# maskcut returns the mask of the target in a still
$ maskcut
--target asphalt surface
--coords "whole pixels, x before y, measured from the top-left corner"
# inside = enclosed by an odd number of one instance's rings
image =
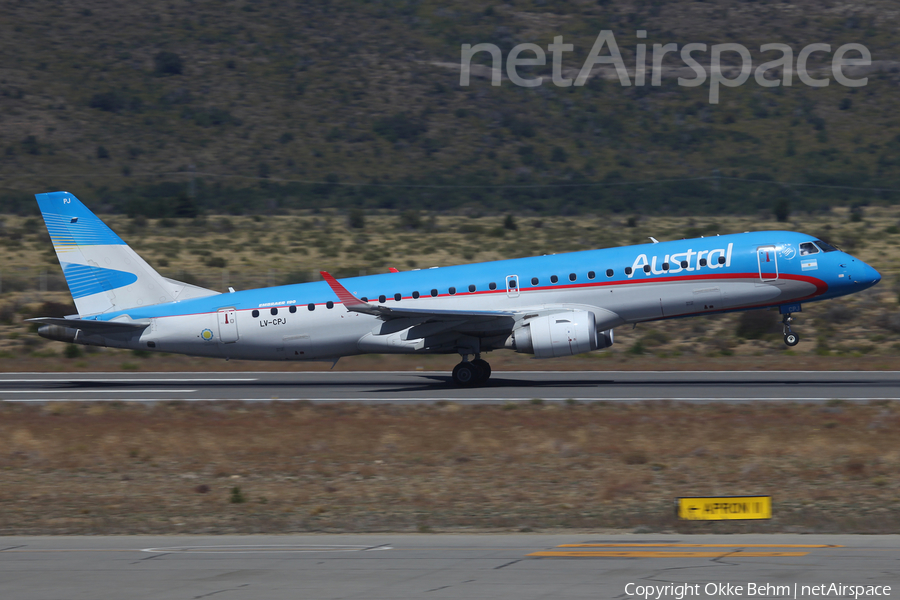
[[[527,535],[343,535],[111,537],[0,537],[0,598],[15,600],[180,600],[210,598],[217,600],[303,600],[361,598],[373,600],[488,598],[500,600],[641,598],[639,585],[691,584],[687,598],[813,598],[812,586],[836,584],[892,587],[878,598],[896,597],[900,588],[900,536],[746,535],[611,535],[591,534]],[[663,589],[659,599],[678,599],[675,588]],[[749,584],[778,586],[761,593]]]
[[[496,372],[485,386],[473,388],[457,388],[446,372],[282,372],[202,373],[12,373],[0,375],[0,400],[21,402],[98,401],[238,400],[246,401],[307,400],[320,402],[415,403],[449,400],[462,403],[499,403],[537,398],[553,401],[572,399],[583,401],[623,401],[652,400],[745,402],[754,400],[820,402],[836,399],[861,400],[900,399],[900,372],[633,372],[535,371],[531,372]]]

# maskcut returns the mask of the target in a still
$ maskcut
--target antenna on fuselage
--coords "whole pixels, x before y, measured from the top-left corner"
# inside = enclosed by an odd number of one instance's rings
[[[655,238],[651,236],[648,238],[655,244],[660,242]]]

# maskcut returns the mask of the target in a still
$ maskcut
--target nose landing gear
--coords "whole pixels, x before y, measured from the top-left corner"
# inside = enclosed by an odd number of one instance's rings
[[[782,324],[783,322],[784,341],[786,345],[791,347],[796,346],[799,342],[799,335],[793,332],[790,325],[793,319],[790,313],[788,313],[783,316]]]
[[[462,355],[463,361],[456,365],[452,372],[452,376],[454,383],[461,387],[471,387],[485,383],[491,376],[491,368],[488,362],[480,358],[480,354],[476,354],[473,361],[468,361],[468,355]]]

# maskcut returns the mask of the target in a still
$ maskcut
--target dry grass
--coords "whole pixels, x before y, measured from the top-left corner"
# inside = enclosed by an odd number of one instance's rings
[[[840,405],[684,405],[666,404],[521,405],[514,411],[498,406],[409,406],[307,405],[302,403],[240,404],[60,404],[43,406],[0,405],[0,437],[6,441],[0,460],[0,533],[117,533],[346,531],[410,531],[430,529],[530,529],[603,527],[733,531],[780,530],[896,532],[900,526],[900,404]],[[675,522],[671,504],[676,497],[709,494],[772,494],[776,517],[768,523],[700,525]],[[231,503],[233,487],[239,486],[246,503]]]

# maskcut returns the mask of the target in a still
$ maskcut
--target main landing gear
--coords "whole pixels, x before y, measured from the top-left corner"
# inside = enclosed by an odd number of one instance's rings
[[[488,362],[480,358],[480,354],[476,354],[474,360],[468,361],[468,355],[462,355],[463,361],[455,366],[452,372],[453,381],[458,385],[462,387],[470,387],[485,383],[491,376],[491,368]]]
[[[783,322],[784,340],[786,345],[792,347],[797,345],[799,341],[799,335],[793,332],[790,325],[793,319],[790,313],[788,313],[783,316],[782,324]]]

